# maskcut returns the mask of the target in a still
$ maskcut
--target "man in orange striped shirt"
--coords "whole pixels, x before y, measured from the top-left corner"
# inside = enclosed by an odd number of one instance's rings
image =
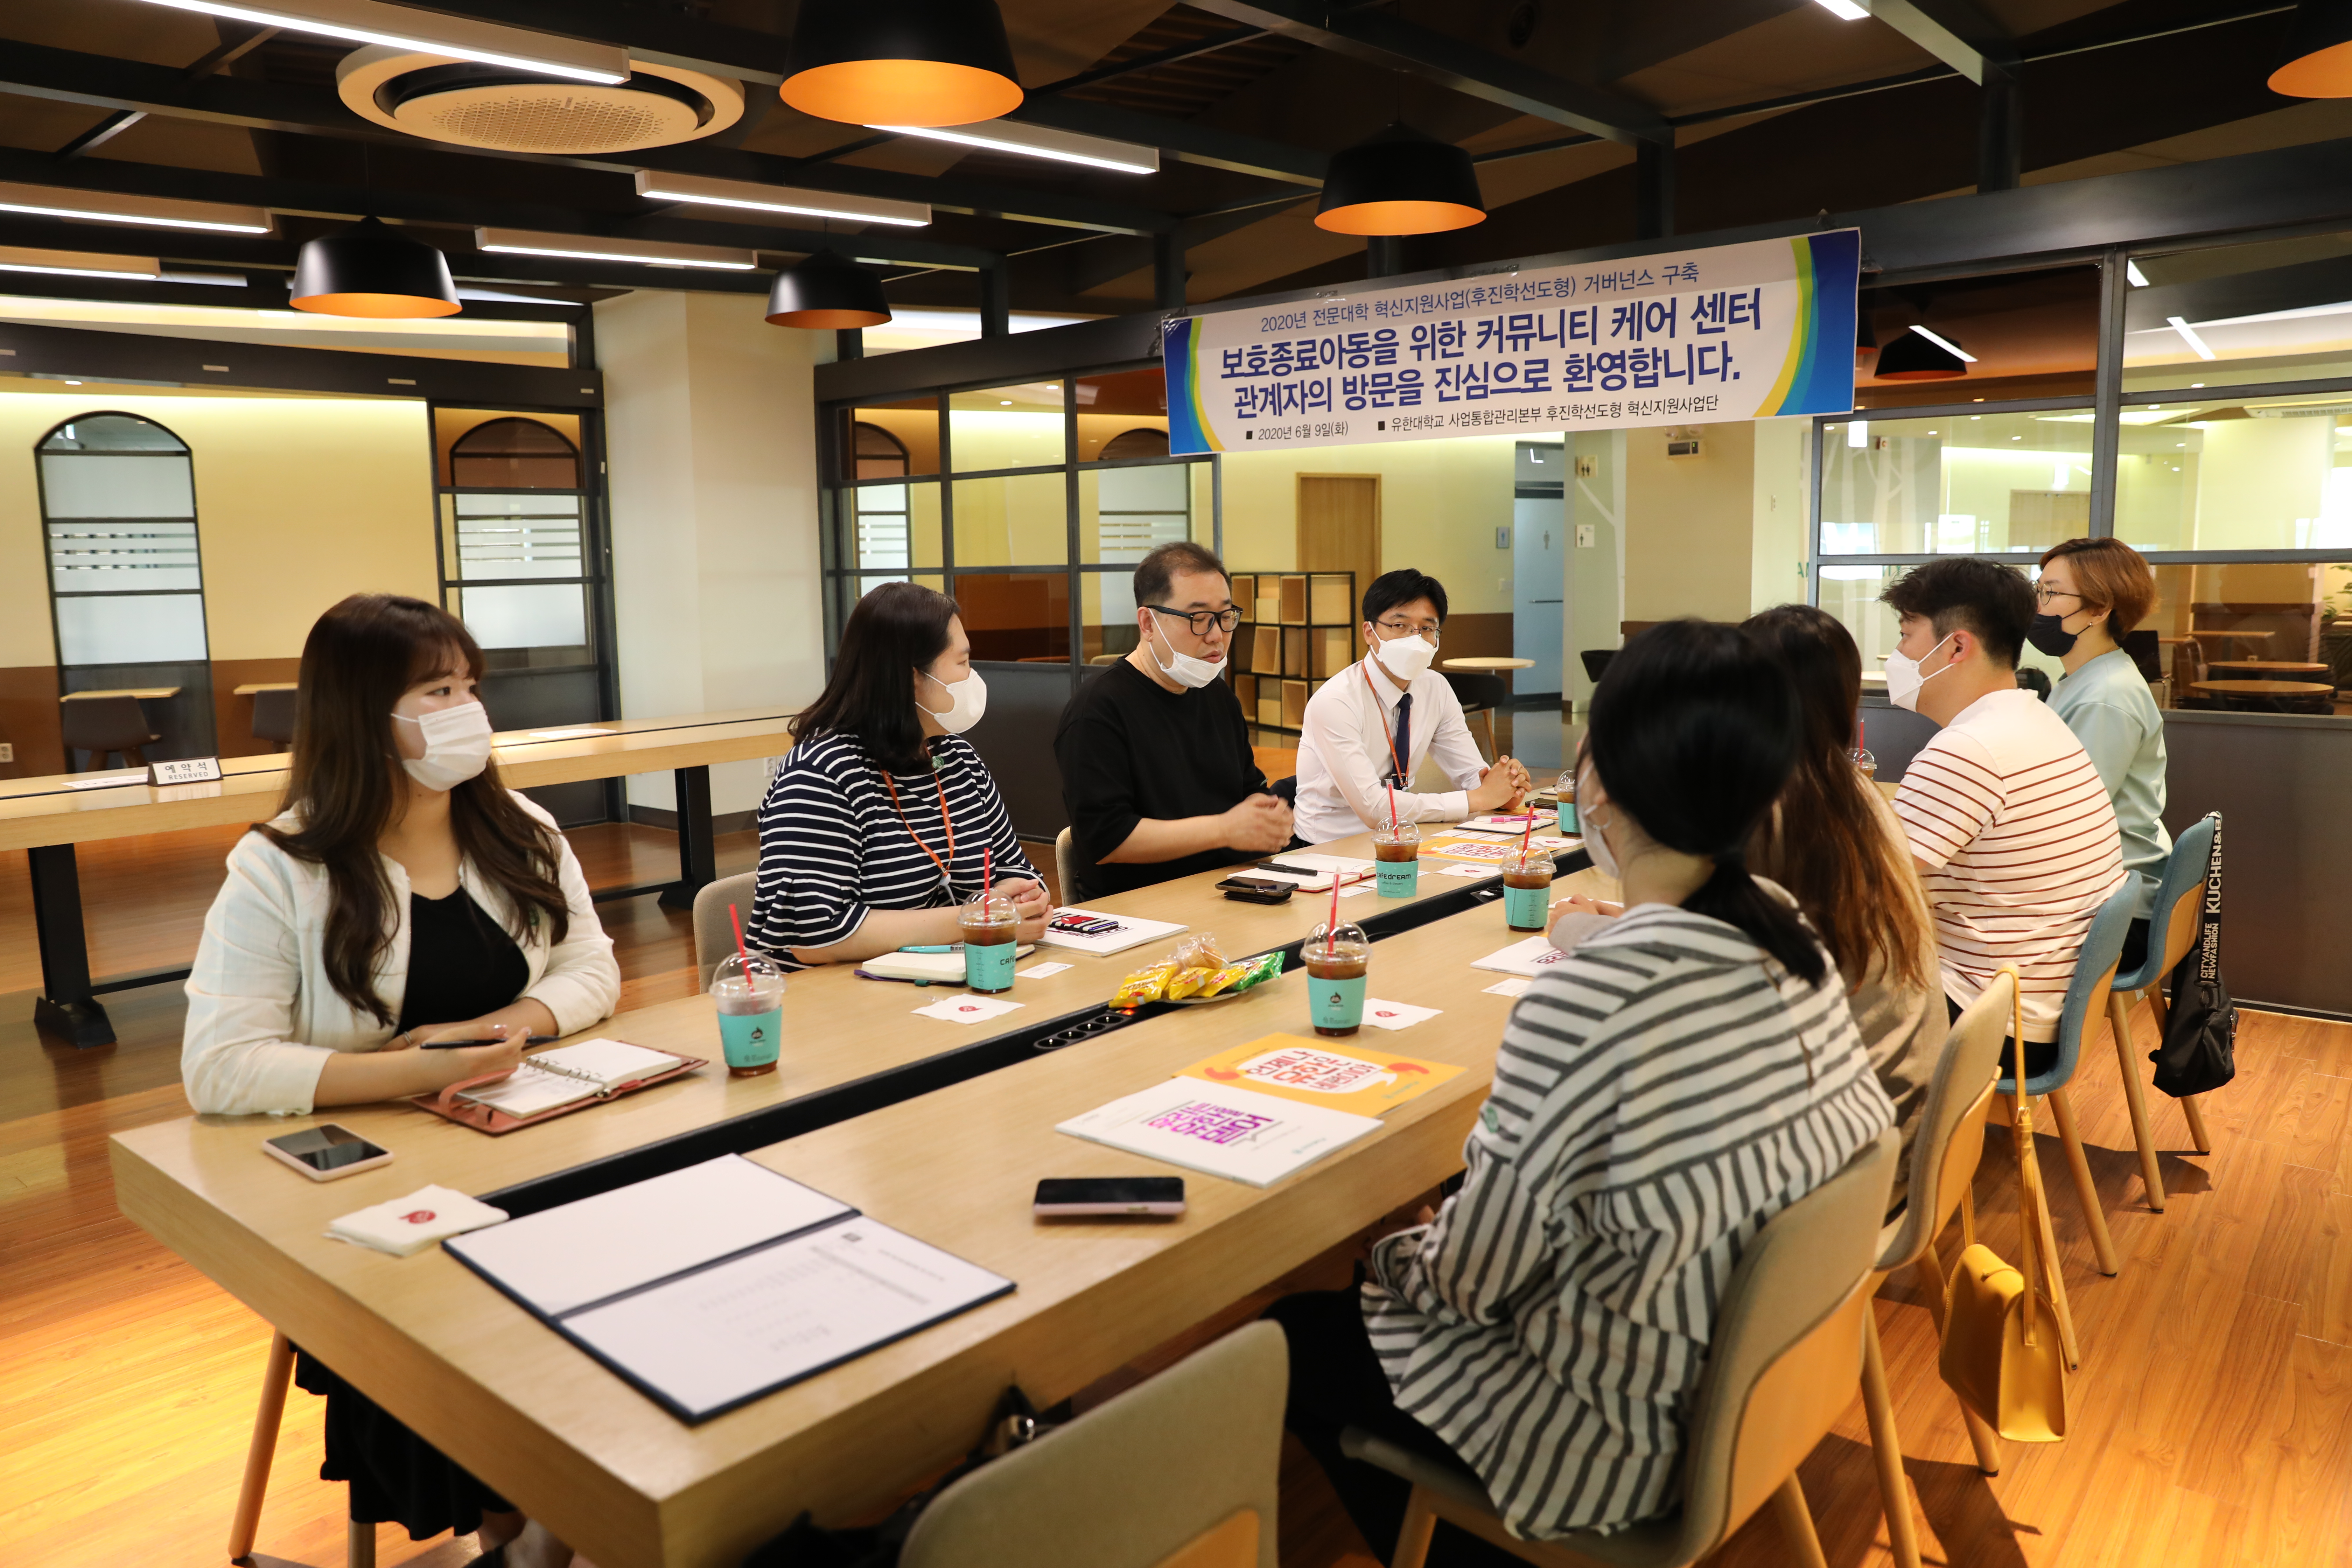
[[[2016,964],[2021,978],[2028,1074],[2043,1070],[2054,1058],[2056,1027],[2079,948],[2100,905],[2125,879],[2118,826],[2101,779],[2074,733],[2036,695],[2017,687],[2016,667],[2035,607],[2031,586],[2015,568],[1958,557],[1915,568],[1881,595],[1899,616],[1901,637],[1887,661],[1888,698],[1942,726],[1906,769],[1895,802],[1934,911],[1945,992],[1955,1017],[2004,964]]]

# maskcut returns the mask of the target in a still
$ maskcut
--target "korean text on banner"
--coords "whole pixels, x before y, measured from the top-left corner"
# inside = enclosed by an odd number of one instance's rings
[[[1860,260],[1859,230],[1845,229],[1669,254],[1393,288],[1351,289],[1343,297],[1205,313],[1170,321],[1162,332],[1171,452],[1188,454],[1434,438],[1514,429],[1547,431],[1702,423],[1849,412],[1853,406],[1853,352]]]

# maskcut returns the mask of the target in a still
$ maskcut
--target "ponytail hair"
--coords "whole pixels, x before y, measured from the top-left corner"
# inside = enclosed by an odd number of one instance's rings
[[[1810,984],[1819,984],[1830,972],[1825,953],[1797,911],[1763,890],[1746,868],[1747,847],[1790,777],[1800,750],[1801,721],[1798,700],[1786,672],[1734,627],[1688,618],[1664,622],[1633,637],[1610,662],[1592,698],[1585,747],[1614,810],[1629,810],[1650,838],[1672,849],[1712,859],[1714,871],[1681,907],[1739,929],[1787,970]]]

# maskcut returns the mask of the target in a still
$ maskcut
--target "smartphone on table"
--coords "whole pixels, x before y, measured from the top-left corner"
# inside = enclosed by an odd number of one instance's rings
[[[1131,1177],[1041,1179],[1037,1184],[1032,1211],[1039,1218],[1131,1215],[1172,1216],[1185,1212],[1184,1180],[1180,1177],[1137,1176]]]
[[[394,1158],[392,1152],[338,1124],[330,1122],[264,1140],[264,1152],[317,1181],[333,1180],[387,1163]]]

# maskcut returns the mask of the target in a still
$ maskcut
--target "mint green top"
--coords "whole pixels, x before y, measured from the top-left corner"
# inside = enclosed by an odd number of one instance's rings
[[[2118,648],[2095,658],[2056,683],[2047,701],[2081,742],[2105,786],[2121,832],[2123,865],[2140,879],[2139,919],[2149,916],[2172,845],[2162,820],[2167,802],[2167,750],[2163,719],[2146,681],[2128,654]]]

